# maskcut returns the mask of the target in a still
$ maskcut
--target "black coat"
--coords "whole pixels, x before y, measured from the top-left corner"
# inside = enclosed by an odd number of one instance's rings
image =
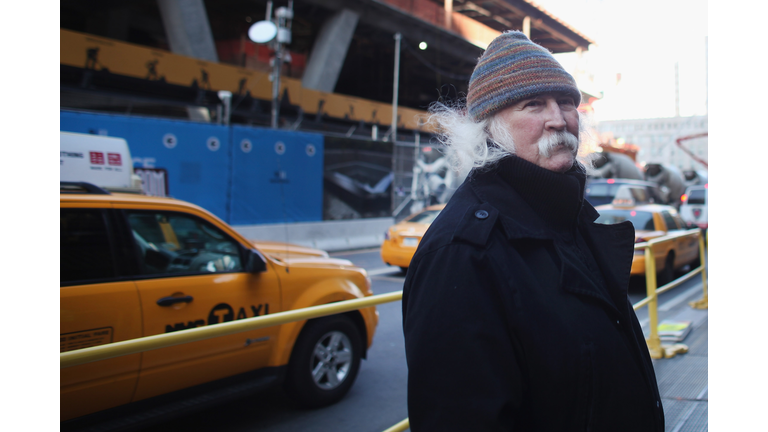
[[[408,369],[408,408],[412,431],[604,431],[609,432],[664,431],[664,418],[653,367],[643,333],[627,295],[635,232],[630,222],[613,225],[593,224],[599,213],[583,199],[584,176],[572,170],[565,174],[550,172],[513,156],[502,160],[493,170],[471,174],[427,231],[409,267],[404,287],[403,320]]]

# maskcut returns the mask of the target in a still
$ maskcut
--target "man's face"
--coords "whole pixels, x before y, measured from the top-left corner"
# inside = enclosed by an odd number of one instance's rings
[[[560,173],[567,171],[574,164],[578,149],[579,119],[576,105],[572,97],[557,93],[546,93],[522,100],[513,105],[502,110],[497,115],[498,119],[511,133],[514,143],[516,155],[543,168]]]

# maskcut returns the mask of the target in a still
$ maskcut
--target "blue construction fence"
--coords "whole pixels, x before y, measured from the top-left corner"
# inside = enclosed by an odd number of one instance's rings
[[[234,225],[306,222],[323,221],[324,136],[317,134],[276,130],[256,127],[220,125],[187,121],[116,115],[73,112],[62,110],[60,114],[60,131],[97,134],[124,138],[128,143],[135,168],[163,168],[167,174],[167,185],[169,196],[194,203],[210,211],[228,223]]]

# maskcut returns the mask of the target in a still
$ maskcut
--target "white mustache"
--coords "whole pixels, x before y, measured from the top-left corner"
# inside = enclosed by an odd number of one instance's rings
[[[539,155],[549,158],[553,150],[554,150],[561,145],[567,148],[574,156],[577,154],[579,146],[579,141],[577,137],[566,131],[557,131],[541,137],[537,143],[539,151]]]

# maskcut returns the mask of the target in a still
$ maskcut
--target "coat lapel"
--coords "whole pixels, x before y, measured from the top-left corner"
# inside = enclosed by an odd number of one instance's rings
[[[584,217],[583,224],[586,228],[584,235],[601,271],[614,304],[623,311],[627,302],[627,293],[634,251],[633,247],[635,236],[634,228],[631,222],[627,221],[614,225],[597,224],[593,222],[598,216],[597,211],[586,202],[583,213]]]

